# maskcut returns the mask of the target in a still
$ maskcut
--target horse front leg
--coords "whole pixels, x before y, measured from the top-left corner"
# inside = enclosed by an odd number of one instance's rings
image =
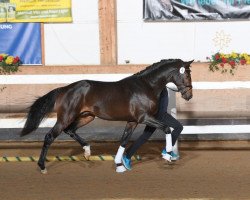
[[[168,125],[160,121],[153,117],[147,116],[149,117],[146,117],[144,122],[143,123],[149,126],[154,127],[161,130],[165,132],[166,136],[166,141],[167,145],[166,146],[166,150],[167,152],[171,152],[173,147],[172,146],[172,142],[171,131]],[[164,154],[163,158],[168,161],[171,162],[171,157],[173,157],[169,154]]]
[[[122,162],[122,157],[125,150],[125,148],[130,138],[138,123],[136,122],[127,122],[126,126],[121,139],[121,145],[119,147],[114,160],[116,165],[116,172],[121,173],[127,170],[126,169],[123,165]]]

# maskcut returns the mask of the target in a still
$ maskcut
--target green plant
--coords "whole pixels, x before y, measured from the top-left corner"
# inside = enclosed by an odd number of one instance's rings
[[[238,65],[241,65],[250,64],[250,55],[249,55],[245,53],[241,53],[241,54],[233,52],[230,54],[226,54],[218,52],[216,53],[210,57],[207,57],[207,59],[210,63],[209,68],[209,70],[213,72],[218,71],[219,71],[222,73],[229,73],[232,75],[234,75]]]

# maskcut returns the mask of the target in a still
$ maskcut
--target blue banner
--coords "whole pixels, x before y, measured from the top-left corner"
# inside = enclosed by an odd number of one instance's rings
[[[23,64],[26,65],[41,65],[42,63],[42,57],[41,38],[40,23],[0,23],[0,54],[5,53],[3,54],[8,54],[14,56],[18,56]]]

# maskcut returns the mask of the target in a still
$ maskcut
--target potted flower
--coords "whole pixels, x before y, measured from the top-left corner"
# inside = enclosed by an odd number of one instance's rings
[[[250,55],[249,55],[246,53],[237,53],[233,52],[230,54],[226,54],[219,52],[216,53],[210,57],[207,57],[207,59],[210,63],[209,66],[209,70],[213,72],[215,71],[219,71],[222,73],[229,73],[234,76],[236,68],[240,65],[250,64]]]
[[[19,57],[17,55],[16,57],[6,54],[0,54],[0,74],[8,74],[13,73],[18,71],[18,68],[21,63],[21,61]]]
[[[8,55],[9,54],[0,54],[0,75],[3,74],[10,74],[18,71],[18,68],[21,63],[20,59],[17,55],[16,57]],[[0,93],[1,92],[7,87],[1,87],[0,89]]]

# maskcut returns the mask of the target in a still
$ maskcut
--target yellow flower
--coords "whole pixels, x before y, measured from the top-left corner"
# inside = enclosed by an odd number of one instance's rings
[[[250,56],[248,54],[244,53],[241,55],[245,60],[246,60],[250,59]]]
[[[231,57],[235,59],[236,58],[238,57],[238,54],[234,52],[232,52],[231,55]]]
[[[222,58],[225,58],[226,54],[220,53],[220,57]]]
[[[244,57],[248,55],[246,53],[242,53],[241,52],[240,57]]]
[[[9,55],[7,54],[2,53],[1,55],[0,53],[0,56],[3,56],[5,58]]]
[[[11,65],[13,63],[14,57],[12,56],[8,56],[6,60],[5,59],[6,64]]]
[[[246,63],[249,64],[250,64],[250,60],[249,56],[246,60]]]

